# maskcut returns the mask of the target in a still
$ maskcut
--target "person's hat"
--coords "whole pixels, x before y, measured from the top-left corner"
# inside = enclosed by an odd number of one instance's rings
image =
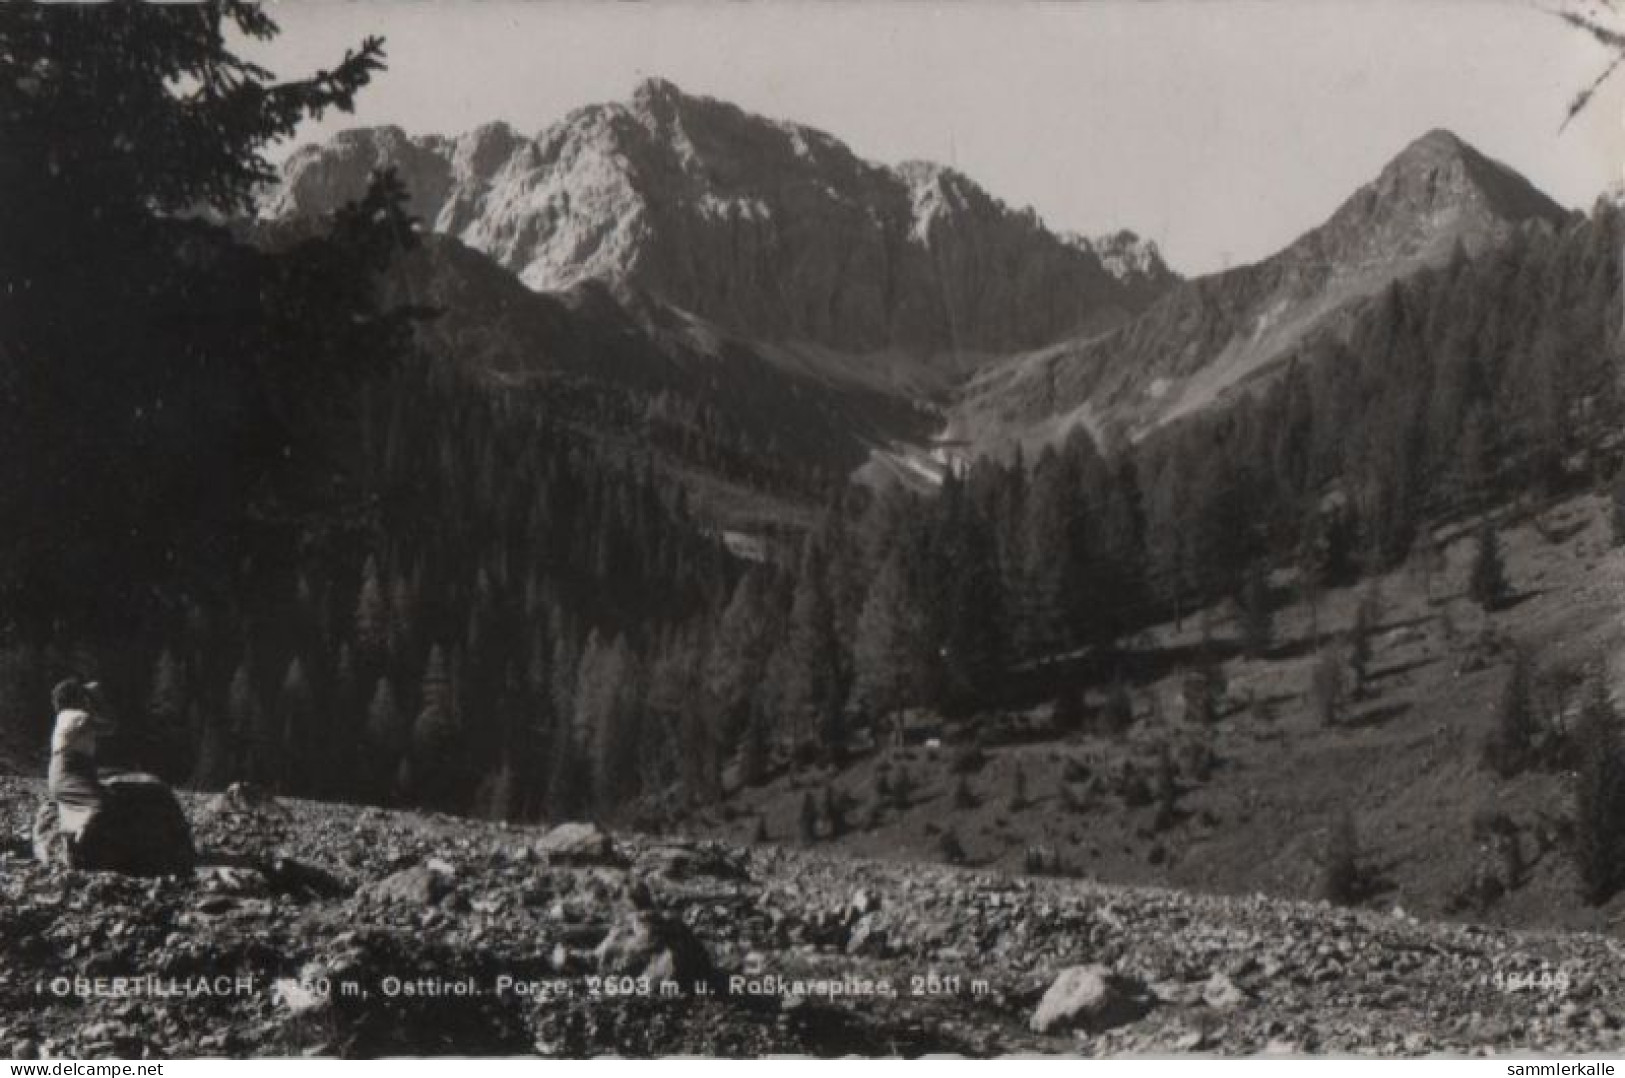
[[[57,683],[52,689],[51,698],[53,708],[57,711],[88,708],[97,686],[95,682],[86,684],[77,677],[69,677]]]

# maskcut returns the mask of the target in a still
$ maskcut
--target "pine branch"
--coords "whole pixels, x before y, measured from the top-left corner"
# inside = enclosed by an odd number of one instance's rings
[[[1588,106],[1602,86],[1625,62],[1625,34],[1610,29],[1588,18],[1572,12],[1555,12],[1557,17],[1586,33],[1605,47],[1615,52],[1615,57],[1594,81],[1575,96],[1567,108],[1565,116],[1559,128],[1560,134]]]

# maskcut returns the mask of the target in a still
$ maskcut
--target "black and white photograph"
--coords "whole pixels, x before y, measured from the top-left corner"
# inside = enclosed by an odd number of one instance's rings
[[[0,5],[0,1056],[16,1061],[157,1061],[422,1058],[827,1059],[1489,1059],[1500,1074],[1604,1074],[1625,1052],[1625,2],[1618,0],[974,0],[142,2]]]

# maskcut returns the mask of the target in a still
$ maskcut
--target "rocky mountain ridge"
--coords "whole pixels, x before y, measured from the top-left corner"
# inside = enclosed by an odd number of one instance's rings
[[[533,289],[556,292],[593,278],[637,287],[736,332],[773,341],[806,341],[857,353],[901,347],[927,353],[1010,351],[1117,324],[1176,280],[1155,248],[1127,231],[1096,239],[1054,235],[1031,210],[1013,211],[957,171],[919,161],[888,168],[862,160],[834,137],[801,125],[764,119],[718,100],[689,95],[662,79],[641,82],[629,102],[586,106],[530,138],[503,124],[488,124],[459,137],[411,137],[393,127],[352,130],[291,155],[282,185],[265,195],[263,214],[280,219],[320,215],[359,193],[372,169],[393,165],[412,192],[411,210],[433,228],[488,254]]]
[[[707,341],[727,338],[780,378],[860,396],[906,422],[863,423],[842,436],[843,407],[820,409],[826,433],[871,455],[851,468],[863,480],[933,483],[945,460],[1050,442],[1081,426],[1100,439],[1131,438],[1264,384],[1306,345],[1347,330],[1366,303],[1392,281],[1501,245],[1520,230],[1560,228],[1568,215],[1517,173],[1441,129],[1419,136],[1319,226],[1257,263],[1189,280],[1171,274],[1153,245],[1126,231],[1095,238],[1051,233],[1031,210],[1013,211],[955,169],[917,160],[889,167],[864,162],[834,137],[801,125],[765,119],[653,78],[639,85],[629,102],[586,106],[532,138],[493,123],[456,138],[408,136],[395,127],[353,130],[289,158],[284,183],[264,200],[266,217],[286,222],[318,216],[358,192],[376,166],[397,167],[412,193],[412,210],[438,232],[482,253],[538,293],[573,294],[596,283],[691,326]],[[939,407],[944,417],[932,439],[915,420]]]
[[[1351,311],[1393,281],[1448,261],[1458,249],[1470,257],[1505,241],[1520,228],[1559,228],[1568,214],[1510,168],[1483,155],[1450,132],[1435,129],[1416,139],[1322,223],[1276,254],[1254,264],[1180,282],[1133,319],[1108,333],[1083,336],[990,366],[973,380],[952,413],[949,436],[983,446],[1043,443],[1081,425],[1099,436],[1111,429],[1131,437],[1222,400],[1252,384],[1308,340],[1340,328]]]

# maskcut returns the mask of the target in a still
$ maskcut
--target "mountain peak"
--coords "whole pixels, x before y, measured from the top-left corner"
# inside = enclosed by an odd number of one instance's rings
[[[676,84],[662,77],[650,76],[639,81],[634,88],[632,96],[632,103],[638,107],[672,106],[690,98]]]
[[[1380,204],[1429,213],[1448,209],[1460,213],[1472,208],[1481,219],[1516,224],[1532,219],[1555,223],[1563,218],[1564,211],[1518,172],[1486,155],[1448,129],[1434,128],[1411,142],[1392,160],[1368,189]]]
[[[1396,160],[1412,160],[1421,161],[1459,156],[1468,153],[1476,153],[1470,145],[1453,132],[1444,128],[1433,128],[1415,139],[1399,154]]]

